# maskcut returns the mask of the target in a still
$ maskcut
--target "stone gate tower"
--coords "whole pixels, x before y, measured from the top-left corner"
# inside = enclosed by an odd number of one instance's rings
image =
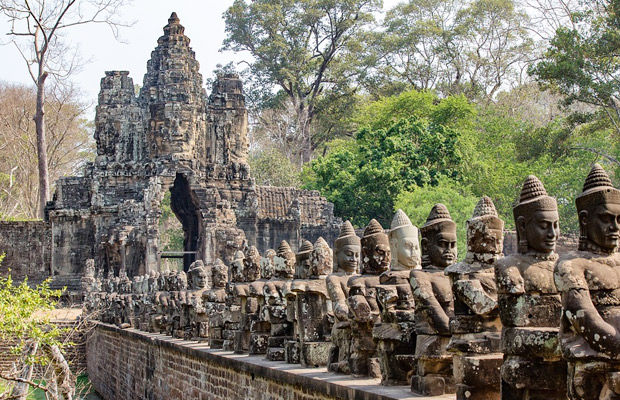
[[[142,88],[136,97],[133,80],[126,71],[110,71],[102,78],[95,123],[96,159],[87,165],[84,176],[64,178],[58,181],[53,201],[46,207],[52,232],[51,269],[54,275],[69,276],[79,275],[86,259],[94,258],[98,269],[118,271],[125,268],[130,276],[159,269],[159,220],[162,213],[161,202],[166,192],[171,192],[171,208],[182,224],[184,232],[184,268],[197,258],[211,263],[218,257],[228,264],[236,250],[246,245],[256,245],[260,251],[276,247],[282,238],[296,245],[303,238],[314,241],[319,235],[330,241],[336,238],[339,222],[333,215],[333,206],[316,192],[289,188],[261,187],[254,184],[247,161],[247,115],[241,82],[235,74],[219,76],[208,98],[195,56],[177,15],[173,12],[148,62]]]

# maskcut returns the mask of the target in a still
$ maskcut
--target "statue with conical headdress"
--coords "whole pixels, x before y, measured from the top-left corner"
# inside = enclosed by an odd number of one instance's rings
[[[456,226],[445,205],[438,203],[432,209],[425,223],[421,228],[422,269],[413,269],[410,273],[410,282],[415,303],[415,323],[416,343],[415,356],[417,363],[417,373],[412,376],[411,387],[414,393],[430,396],[441,395],[445,393],[454,393],[454,380],[452,372],[452,358],[446,349],[450,338],[449,319],[454,314],[453,296],[449,279],[444,273],[445,268],[453,264],[457,258],[456,235]]]
[[[222,349],[224,345],[224,330],[226,327],[226,321],[237,319],[232,314],[239,311],[226,305],[227,295],[226,287],[228,282],[228,268],[218,257],[211,267],[211,288],[207,291],[203,293],[203,299],[208,317],[209,331],[208,335],[210,348],[215,349]]]
[[[330,318],[332,311],[326,284],[326,278],[333,270],[333,257],[332,250],[323,238],[319,237],[313,245],[309,258],[310,265],[307,279],[294,279],[290,290],[295,294],[295,312],[296,316],[295,325],[295,330],[298,334],[300,354],[300,362],[302,366],[311,367],[323,366],[327,365],[331,342],[326,339],[331,332],[331,325]]]
[[[501,370],[501,393],[503,398],[512,399],[537,399],[541,398],[566,399],[566,364],[561,358],[558,335],[561,315],[561,299],[553,280],[553,272],[557,257],[555,247],[559,232],[559,218],[556,200],[548,195],[543,185],[535,175],[529,175],[523,184],[519,200],[512,210],[516,227],[519,252],[498,260],[495,264],[495,274],[497,285],[499,309],[502,326],[501,349],[505,355]],[[528,341],[528,346],[518,345]]]
[[[620,191],[613,186],[609,177],[600,165],[595,164],[586,178],[582,192],[576,199],[580,230],[578,250],[561,255],[554,272],[554,279],[562,299],[562,315],[560,323],[560,343],[563,356],[567,363],[567,385],[568,397],[572,399],[620,399],[620,257],[617,251],[620,239]]]
[[[376,349],[376,345],[372,339],[372,331],[374,324],[380,321],[380,311],[376,298],[376,288],[379,283],[379,275],[388,270],[391,260],[391,256],[388,237],[377,220],[372,219],[367,226],[360,241],[362,258],[361,275],[351,276],[347,284],[349,289],[348,303],[349,309],[349,318],[351,323],[352,339],[350,348],[349,367],[352,375],[368,375],[372,377],[380,377],[380,371]]]
[[[345,221],[341,226],[339,235],[334,244],[334,272],[328,276],[326,280],[327,288],[332,304],[334,319],[331,336],[332,344],[330,351],[328,363],[328,370],[343,373],[350,373],[348,362],[350,352],[351,336],[351,325],[349,321],[349,309],[347,301],[349,290],[347,283],[350,277],[358,273],[361,249],[361,243],[350,221]]]
[[[373,329],[373,338],[377,343],[377,349],[381,372],[382,384],[407,384],[415,363],[414,357],[416,336],[415,332],[413,295],[409,281],[410,271],[416,268],[420,268],[420,254],[418,240],[418,230],[400,208],[395,214],[392,221],[389,236],[392,259],[390,269],[379,276],[380,283],[376,288],[377,298],[381,311],[381,322],[376,324]]]
[[[273,260],[274,268],[273,276],[266,282],[263,288],[263,292],[265,304],[263,312],[265,319],[270,323],[270,332],[267,345],[266,358],[271,361],[284,361],[285,357],[284,348],[284,343],[293,339],[293,323],[287,320],[287,307],[285,293],[290,291],[295,269],[295,254],[286,240],[282,240],[279,245]]]
[[[259,265],[260,269],[260,277],[249,284],[249,300],[257,304],[253,307],[257,310],[254,314],[248,314],[245,318],[251,322],[249,324],[250,332],[249,354],[266,354],[270,329],[270,325],[269,318],[263,313],[265,305],[264,288],[265,284],[271,279],[275,271],[275,261],[276,251],[272,249],[268,249],[260,259]]]
[[[500,369],[503,357],[500,351],[501,325],[499,314],[494,270],[495,262],[502,257],[504,222],[499,218],[492,200],[484,195],[476,205],[472,217],[467,222],[467,251],[465,260],[447,267],[444,272],[450,279],[454,302],[454,315],[450,317],[450,327],[451,339],[447,349],[453,353],[453,371],[455,378],[457,400],[499,398]]]

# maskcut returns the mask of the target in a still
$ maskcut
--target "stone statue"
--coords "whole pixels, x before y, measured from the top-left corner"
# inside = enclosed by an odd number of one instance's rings
[[[250,324],[250,335],[249,354],[266,354],[270,329],[270,324],[269,319],[265,317],[262,311],[265,305],[264,288],[267,281],[272,278],[275,271],[274,259],[277,253],[272,249],[268,249],[260,260],[259,264],[260,274],[260,278],[250,283],[249,288],[249,294],[251,299],[256,302],[256,311],[253,316],[253,320]]]
[[[285,342],[293,340],[293,324],[287,320],[287,307],[285,295],[285,291],[290,291],[295,269],[295,254],[292,250],[287,242],[283,240],[278,247],[277,253],[273,260],[274,268],[274,273],[271,279],[267,281],[263,287],[263,292],[265,304],[262,312],[263,318],[269,322],[270,330],[266,355],[267,359],[273,361],[284,361],[285,357]]]
[[[285,359],[287,363],[300,363],[299,332],[299,325],[296,323],[298,319],[297,311],[296,292],[292,290],[295,280],[301,279],[303,280],[309,278],[310,268],[310,255],[313,249],[312,243],[307,240],[302,240],[301,245],[298,252],[295,256],[295,267],[294,280],[291,285],[284,289],[283,293],[286,299],[287,309],[287,319],[293,326],[293,338],[285,343]]]
[[[568,397],[572,399],[620,399],[620,332],[620,257],[618,253],[620,216],[620,191],[613,186],[607,174],[599,165],[595,163],[586,179],[582,192],[576,199],[580,228],[579,249],[561,256],[555,268],[554,279],[562,299],[562,313],[560,329],[560,340],[563,357],[567,360],[568,378]]]
[[[438,203],[432,209],[425,223],[421,228],[422,269],[411,269],[410,278],[415,304],[415,331],[417,335],[415,354],[417,362],[417,370],[411,381],[411,389],[415,393],[431,396],[453,393],[455,389],[452,371],[452,356],[446,351],[450,338],[449,319],[455,314],[450,280],[444,273],[445,268],[453,264],[457,258],[456,235],[456,225],[452,220],[448,210],[443,204]]]
[[[349,310],[347,299],[349,294],[348,281],[351,276],[358,273],[361,249],[361,242],[350,222],[346,221],[341,227],[339,236],[334,243],[334,272],[326,278],[326,285],[332,304],[334,319],[331,337],[332,341],[328,363],[328,370],[348,374],[350,371],[348,362],[350,354],[351,334],[351,324],[349,320]]]
[[[380,283],[377,287],[377,299],[381,312],[381,322],[376,324],[373,329],[373,337],[377,344],[377,348],[381,370],[382,384],[407,384],[415,364],[415,343],[414,304],[412,291],[409,281],[410,273],[412,269],[420,268],[420,259],[417,227],[413,226],[407,215],[400,208],[394,215],[389,235],[392,258],[391,269],[382,273],[379,278]]]
[[[450,331],[452,335],[449,345],[449,351],[453,352],[453,371],[456,383],[457,400],[499,398],[500,372],[503,356],[500,350],[501,329],[494,269],[496,261],[502,257],[503,234],[504,222],[499,218],[492,200],[485,195],[477,203],[472,218],[467,221],[467,240],[468,250],[464,261],[447,267],[444,272],[450,278],[454,301],[454,314],[450,319]]]
[[[211,349],[219,349],[223,348],[224,342],[224,338],[223,334],[225,327],[225,321],[230,321],[234,319],[231,311],[227,306],[226,302],[227,298],[226,286],[228,282],[228,268],[218,257],[213,265],[212,270],[212,288],[203,293],[203,299],[208,317],[209,329],[209,344]]]
[[[191,283],[191,288],[187,293],[185,301],[186,307],[185,314],[189,320],[182,324],[188,331],[185,337],[191,340],[206,340],[208,337],[209,323],[207,311],[204,304],[203,296],[208,291],[207,282],[207,270],[202,260],[197,260],[191,264],[188,271],[189,279]]]
[[[391,271],[409,271],[412,269],[420,268],[420,250],[418,240],[418,229],[411,222],[406,214],[400,208],[396,213],[393,218],[389,235],[391,254],[392,255],[391,266]]]
[[[500,316],[503,327],[501,347],[504,354],[504,361],[501,368],[501,396],[506,399],[566,399],[566,363],[562,361],[559,344],[559,329],[561,313],[561,299],[553,281],[553,272],[556,260],[555,246],[559,233],[558,223],[559,219],[556,200],[548,195],[544,187],[537,177],[529,175],[523,185],[519,201],[513,209],[516,227],[519,253],[511,255],[497,261],[495,267]]]
[[[332,272],[333,266],[333,255],[331,249],[322,237],[319,237],[315,243],[309,258],[310,266],[307,279],[295,279],[292,284],[291,291],[295,293],[296,310],[296,330],[298,334],[300,353],[300,362],[302,366],[315,367],[327,365],[331,342],[326,340],[331,330],[331,325],[328,316],[332,312],[325,280],[326,276]]]
[[[362,260],[361,275],[350,277],[348,282],[349,294],[348,298],[349,316],[351,324],[352,340],[350,348],[349,367],[352,375],[368,375],[379,378],[380,374],[376,351],[376,345],[372,338],[372,331],[374,324],[380,320],[379,314],[380,310],[376,300],[376,287],[379,283],[379,275],[388,270],[391,258],[389,239],[381,226],[376,220],[372,219],[366,228],[361,239],[361,252]]]

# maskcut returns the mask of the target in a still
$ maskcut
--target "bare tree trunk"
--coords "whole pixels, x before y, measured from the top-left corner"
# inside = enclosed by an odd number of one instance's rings
[[[20,377],[24,381],[16,383],[10,397],[19,400],[26,400],[26,398],[30,389],[30,385],[26,381],[31,381],[34,367],[33,364],[25,363],[23,371]],[[27,345],[24,351],[24,360],[27,360],[30,356],[34,356],[37,351],[38,347],[38,342],[35,341]]]
[[[61,400],[73,400],[76,388],[75,381],[76,383],[76,378],[70,370],[69,366],[58,346],[54,345],[47,349],[51,360],[51,364],[54,369],[54,378],[57,389],[57,398]]]
[[[45,131],[45,113],[44,109],[45,95],[45,83],[48,73],[40,69],[37,85],[36,109],[34,117],[37,139],[37,154],[39,177],[39,213],[40,218],[44,218],[45,207],[49,197],[49,183],[48,164],[47,149]]]

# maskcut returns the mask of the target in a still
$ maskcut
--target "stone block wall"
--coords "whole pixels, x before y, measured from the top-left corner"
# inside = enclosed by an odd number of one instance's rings
[[[7,276],[10,268],[12,278],[19,281],[23,280],[27,275],[31,282],[37,283],[42,281],[51,275],[50,267],[51,263],[51,230],[50,225],[42,221],[0,221],[0,254],[5,252],[6,256],[0,266],[0,276]]]
[[[209,350],[206,344],[181,340],[155,334],[150,334],[131,329],[122,330],[110,325],[100,324],[93,332],[87,343],[87,358],[89,379],[103,399],[145,399],[149,400],[166,399],[250,399],[257,400],[280,399],[284,400],[339,399],[381,400],[413,398],[407,386],[381,387],[378,379],[360,379],[328,373],[321,369],[303,369],[291,364],[268,362],[262,357],[233,354],[216,350]]]

